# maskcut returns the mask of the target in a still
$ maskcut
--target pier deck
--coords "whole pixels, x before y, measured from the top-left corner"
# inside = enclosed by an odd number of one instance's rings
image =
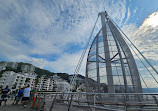
[[[37,110],[31,109],[28,105],[25,109],[21,104],[17,105],[13,105],[12,103],[13,103],[12,99],[11,101],[8,101],[6,106],[3,105],[3,102],[1,107],[0,105],[0,111],[35,111]]]

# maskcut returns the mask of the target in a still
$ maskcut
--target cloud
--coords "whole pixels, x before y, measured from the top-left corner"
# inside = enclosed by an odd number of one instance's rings
[[[137,29],[133,35],[132,40],[133,38],[136,44],[139,48],[147,57],[151,55],[156,57],[158,53],[158,48],[157,50],[158,44],[158,23],[156,26],[157,21],[153,26],[153,23],[151,22],[155,22],[157,19],[158,18],[154,17],[158,15],[158,12],[156,12],[152,14],[148,17],[150,18],[145,19],[144,23]]]
[[[27,57],[29,56],[23,55],[20,55],[12,57],[9,59],[16,62],[23,62],[30,63],[38,67],[43,68],[48,65],[49,62],[41,58]]]
[[[138,8],[136,7],[133,12],[133,15],[137,12]]]
[[[125,25],[122,29],[136,46],[148,60],[155,68],[157,71],[158,65],[158,48],[157,50],[158,44],[158,26],[157,22],[158,12],[154,12],[145,19],[143,23],[140,27],[138,27],[134,24]],[[142,60],[146,67],[143,65],[136,55],[134,56],[136,60],[138,68],[140,74],[144,79],[148,87],[156,87],[157,85],[156,81],[153,79],[149,72],[149,71],[153,74],[156,79],[158,79],[158,75],[156,73],[142,57],[137,53]],[[145,87],[146,87],[144,83],[143,84],[143,80],[142,82],[142,86]],[[147,66],[148,70],[146,68]]]
[[[144,55],[148,58],[157,59],[154,57],[157,57],[158,51],[157,46],[158,48],[158,25],[156,21],[157,19],[158,12],[156,12],[150,15],[149,16],[149,17],[144,20],[143,24],[139,27],[138,27],[134,24],[125,25],[122,29],[138,48],[143,54]],[[155,24],[152,23],[154,22]]]
[[[128,21],[131,15],[130,13],[130,9],[126,8],[126,0],[119,1],[113,0],[103,1],[101,0],[97,1],[93,0],[79,1],[72,0],[64,1],[55,1],[49,0],[44,2],[42,1],[36,1],[28,0],[26,1],[7,0],[1,1],[0,8],[0,24],[4,27],[0,27],[0,48],[1,52],[0,56],[8,60],[28,62],[32,63],[37,66],[51,70],[51,71],[73,73],[79,59],[82,49],[85,45],[90,34],[96,19],[99,12],[106,10],[113,20],[121,26],[126,22],[123,21]],[[79,46],[78,49],[73,52],[69,53],[68,51],[64,51],[69,47],[72,47],[77,44]],[[53,61],[47,59],[42,57],[57,54],[57,59]],[[94,31],[93,38],[100,28],[100,19],[99,19],[96,30]],[[81,68],[81,73],[84,73],[85,69],[85,65],[84,64],[82,70]],[[39,55],[40,58],[34,57],[30,55]],[[84,61],[86,62],[86,57]],[[72,46],[69,44],[73,44]]]
[[[107,10],[111,16],[115,19],[119,16],[119,23],[121,23],[120,20],[123,21],[126,12],[125,3],[126,5],[125,0],[121,2],[111,1],[106,2],[100,1],[101,2],[96,2],[92,0],[86,1],[76,1],[72,0],[68,1],[55,1],[57,2],[51,1],[44,2],[36,1],[12,1],[6,0],[1,3],[1,16],[3,16],[0,20],[2,21],[1,25],[6,26],[6,31],[1,31],[6,34],[7,34],[16,41],[26,44],[26,43],[22,41],[25,40],[30,43],[24,48],[28,49],[30,48],[29,46],[33,47],[28,53],[38,54],[42,54],[61,53],[65,47],[66,48],[68,43],[79,43],[81,44],[86,42],[87,38],[87,34],[89,34],[92,29],[94,23],[97,16],[99,12],[104,11],[104,7],[107,7]],[[115,13],[113,13],[113,8],[109,8],[112,6],[116,7]],[[22,28],[26,28],[23,31],[22,30],[21,32]],[[46,49],[44,50],[39,50],[41,49]]]
[[[53,17],[52,20],[49,16],[49,15],[48,11],[41,6],[40,5],[38,2],[36,2],[33,7],[34,7],[29,16],[31,16],[28,18],[32,21],[29,21],[34,24],[31,24],[35,30],[36,29],[39,28],[41,30],[45,29],[45,28],[49,27],[50,24],[54,22]]]
[[[69,74],[73,74],[80,58],[81,54],[82,51],[79,52],[71,54],[66,54],[66,53],[64,54],[59,58],[55,61],[49,61],[45,59],[41,58],[29,57],[25,55],[21,55],[15,56],[10,58],[10,60],[17,62],[26,61],[24,62],[31,63],[36,66],[41,68],[45,68],[50,70],[54,72],[64,72]],[[79,73],[83,75],[85,75],[86,60],[86,56],[83,60],[83,62]]]
[[[126,24],[130,18],[131,14],[129,6],[128,9],[126,20],[124,24]]]
[[[142,26],[142,27],[145,26],[157,27],[158,25],[157,18],[158,20],[158,12],[155,12],[150,15],[148,16],[150,17],[146,18]]]
[[[63,56],[59,59],[51,63],[55,65],[52,65],[52,68],[57,72],[61,72],[59,71],[64,72],[66,72],[72,74],[73,74],[80,58],[81,54],[81,52],[77,52],[79,53],[69,54],[63,54]],[[80,73],[84,75],[85,73],[85,68],[86,64],[85,66],[86,60],[86,56],[83,61],[85,62],[82,63],[82,67],[81,68]]]

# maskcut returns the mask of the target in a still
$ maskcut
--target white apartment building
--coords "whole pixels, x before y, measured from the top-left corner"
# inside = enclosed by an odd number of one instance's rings
[[[79,92],[85,92],[86,90],[86,85],[87,84],[83,83],[79,85],[76,91]]]
[[[4,66],[0,66],[0,71],[5,70],[6,70],[6,67]]]
[[[38,84],[36,85],[36,89],[39,91],[53,91],[54,82],[52,78],[41,76],[43,77],[38,78],[39,80]]]
[[[18,65],[18,63],[16,62],[9,62],[7,65],[7,67],[10,67],[14,69],[17,69]]]
[[[1,63],[0,61],[0,66],[8,67],[6,66],[11,62],[6,61],[2,61]]]
[[[12,69],[16,69],[18,67],[18,63],[17,62],[13,62],[4,61],[0,62],[0,71],[3,70],[7,69],[5,68],[7,67],[11,67]]]
[[[70,91],[70,83],[69,83],[58,76],[56,75],[53,76],[54,83],[55,81],[56,89],[54,89],[58,92],[65,92]]]
[[[60,82],[57,81],[55,82],[56,86],[56,91],[59,92],[66,92],[70,91],[70,84],[68,82],[64,81]]]
[[[36,89],[39,91],[54,91],[54,90],[58,92],[64,92],[69,91],[70,87],[70,84],[66,81],[64,80],[60,77],[56,75],[52,76],[54,77],[45,77],[43,76],[39,78],[39,82],[36,86]]]
[[[0,79],[0,86],[3,86],[3,88],[7,86],[8,85],[10,89],[12,88],[17,89],[21,88],[29,84],[31,89],[33,89],[35,86],[35,80],[37,76],[36,74],[30,73],[16,73],[12,71],[7,71],[3,73],[1,78]]]
[[[22,65],[21,70],[24,72],[34,72],[35,70],[35,66],[31,65]]]

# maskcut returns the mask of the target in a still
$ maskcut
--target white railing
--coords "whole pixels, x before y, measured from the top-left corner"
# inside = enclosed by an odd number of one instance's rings
[[[58,110],[70,111],[73,109],[78,108],[82,108],[82,110],[85,109],[85,111],[88,109],[90,109],[94,111],[98,109],[101,109],[111,111],[123,111],[130,110],[135,111],[139,110],[144,111],[157,111],[158,109],[158,102],[157,97],[158,99],[158,93],[99,93],[75,92],[70,93],[52,92],[38,92],[37,97],[37,99],[35,105],[38,104],[38,105],[37,109],[40,110],[42,106],[43,107],[45,111],[53,111],[51,110],[55,107],[59,108],[59,105],[61,109]],[[39,103],[39,99],[40,101],[40,106]]]

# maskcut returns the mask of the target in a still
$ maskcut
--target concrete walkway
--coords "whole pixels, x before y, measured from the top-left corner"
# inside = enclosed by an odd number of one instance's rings
[[[36,111],[32,109],[31,109],[29,104],[25,109],[21,104],[17,105],[13,105],[12,103],[14,103],[12,101],[8,101],[6,106],[3,105],[3,102],[1,107],[0,105],[0,111]]]

